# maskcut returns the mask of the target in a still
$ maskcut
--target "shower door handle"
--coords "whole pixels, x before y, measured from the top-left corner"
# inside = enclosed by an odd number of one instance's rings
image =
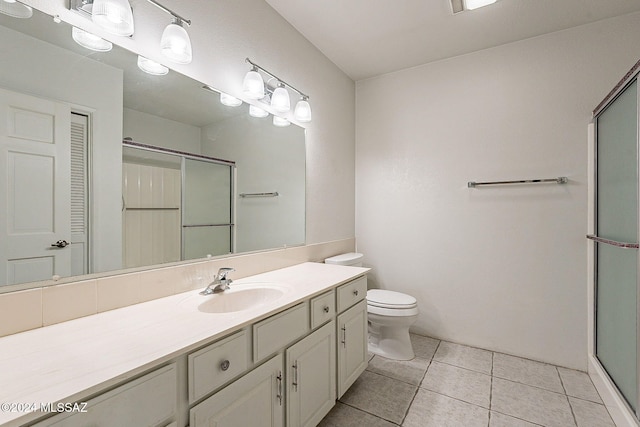
[[[624,242],[615,241],[610,239],[606,239],[595,235],[586,235],[587,239],[592,240],[598,243],[601,243],[621,248],[626,249],[637,249],[640,247],[638,243]]]

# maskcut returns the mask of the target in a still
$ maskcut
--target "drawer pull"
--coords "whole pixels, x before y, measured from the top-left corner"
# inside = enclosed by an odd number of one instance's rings
[[[354,290],[353,293],[355,296],[358,296],[359,291],[358,290]]]
[[[325,313],[329,313],[330,309],[329,306],[324,306],[323,310]]]
[[[229,369],[230,365],[230,361],[228,360],[224,360],[220,365],[220,369],[223,371],[227,371]]]

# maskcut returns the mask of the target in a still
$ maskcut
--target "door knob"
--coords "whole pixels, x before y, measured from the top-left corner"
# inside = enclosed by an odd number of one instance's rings
[[[64,248],[70,244],[71,243],[65,240],[59,240],[56,242],[51,244],[51,247]]]

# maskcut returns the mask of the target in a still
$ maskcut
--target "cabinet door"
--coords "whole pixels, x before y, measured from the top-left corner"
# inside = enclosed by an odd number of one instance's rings
[[[367,338],[367,318],[366,301],[362,301],[338,316],[338,336],[339,340],[338,347],[338,398],[340,398],[355,381],[366,368],[368,363]]]
[[[190,427],[284,427],[284,410],[282,398],[282,367],[283,359],[282,355],[278,355],[234,382],[193,408],[190,412]]]
[[[336,394],[335,379],[336,375],[335,336],[335,321],[333,320],[324,326],[286,350],[287,374],[287,426],[292,427],[315,427],[335,404]]]

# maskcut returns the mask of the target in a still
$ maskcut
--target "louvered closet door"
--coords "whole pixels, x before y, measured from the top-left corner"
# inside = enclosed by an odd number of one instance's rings
[[[70,165],[71,169],[70,180],[71,192],[70,196],[71,210],[71,244],[70,248],[71,256],[71,275],[80,275],[88,273],[88,223],[87,200],[88,189],[87,176],[88,155],[87,151],[88,143],[88,127],[89,117],[72,112],[71,119],[71,152]]]
[[[53,275],[69,276],[71,272],[70,248],[53,248],[51,244],[59,240],[70,241],[70,110],[67,105],[5,90],[0,90],[0,179],[0,285],[29,282],[48,279]]]

